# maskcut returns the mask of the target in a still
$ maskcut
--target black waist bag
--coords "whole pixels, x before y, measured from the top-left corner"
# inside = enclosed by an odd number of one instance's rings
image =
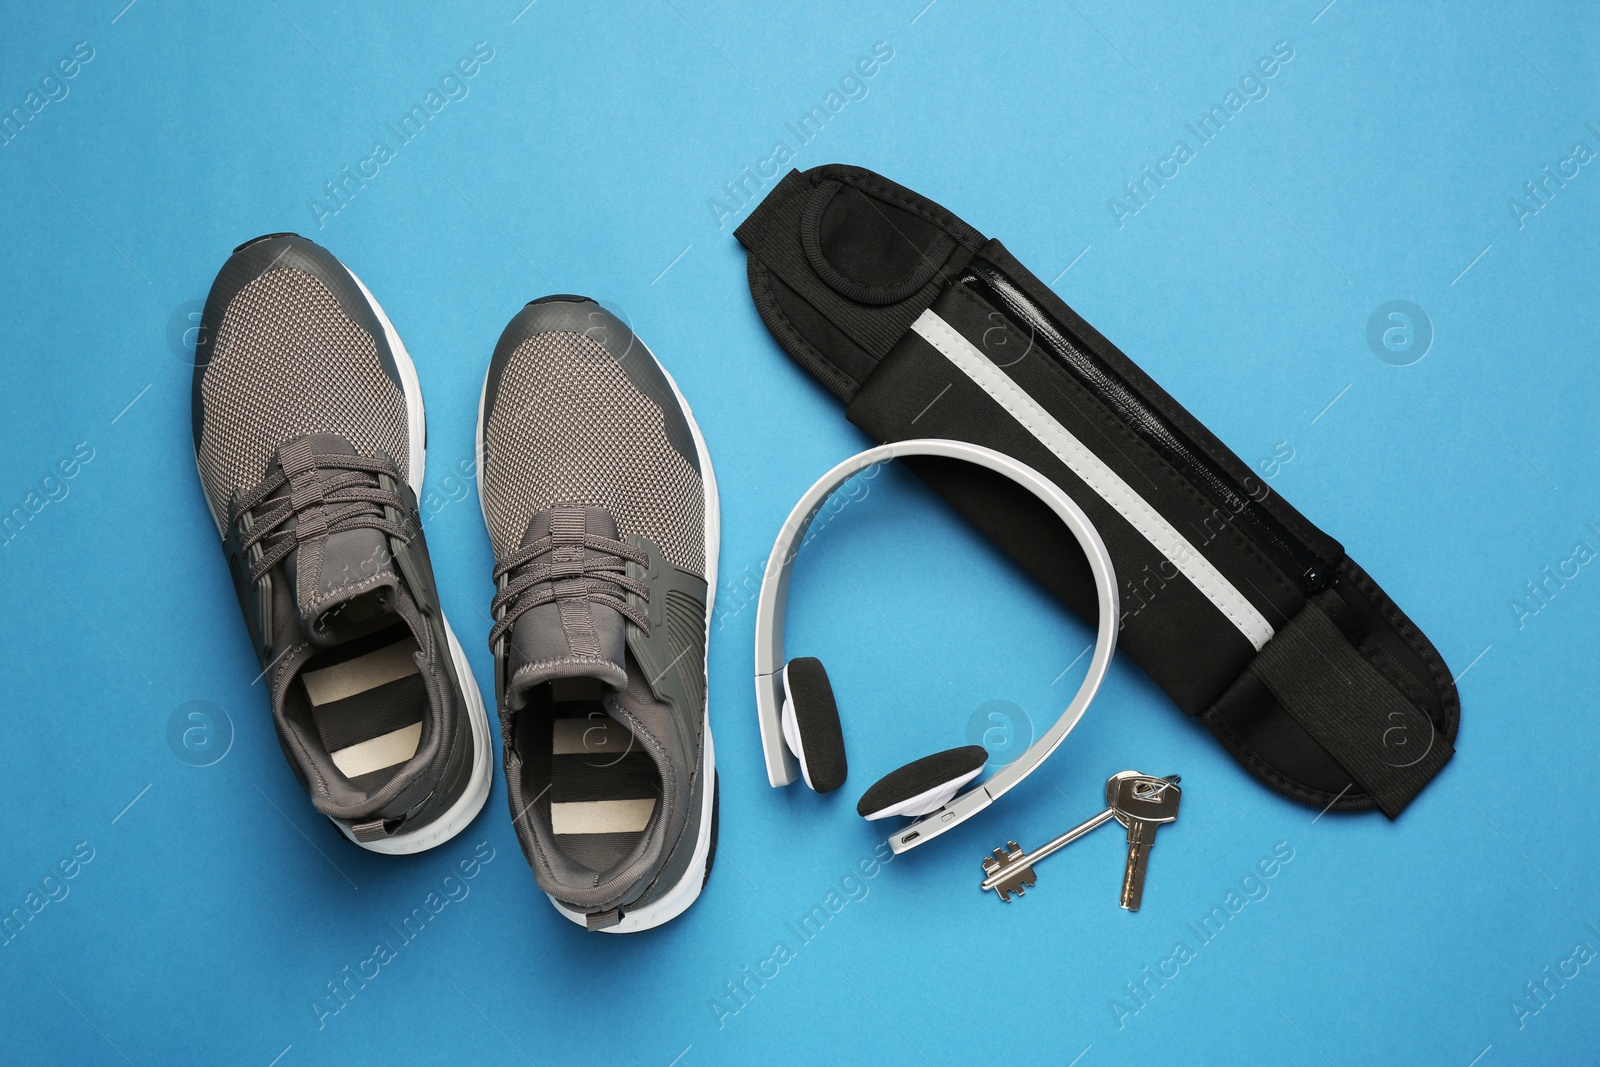
[[[1253,777],[1291,799],[1337,812],[1378,808],[1393,819],[1450,759],[1459,721],[1459,699],[1450,672],[1432,644],[1334,539],[1306,520],[1125,356],[1010,255],[1005,248],[922,196],[861,168],[833,165],[788,174],[735,232],[748,251],[749,286],[764,323],[788,353],[846,404],[848,419],[880,442],[929,436],[987,445],[1024,461],[1057,482],[1095,522],[1114,559],[1121,588],[1120,646],[1190,716],[1196,716]],[[1008,481],[966,464],[925,460],[911,464],[929,485],[1074,610],[1092,620],[1097,609],[1094,583],[1081,551],[1044,505]]]

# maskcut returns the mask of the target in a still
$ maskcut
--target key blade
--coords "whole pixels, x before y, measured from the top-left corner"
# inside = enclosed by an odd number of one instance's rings
[[[1031,866],[1025,868],[1003,883],[1001,888],[1020,897],[1025,895],[1026,888],[1036,885],[1036,878]]]
[[[981,888],[994,890],[1003,902],[1009,903],[1012,895],[1021,896],[1025,895],[1025,888],[1036,885],[1036,878],[1031,866],[1025,866],[995,881],[992,875],[990,879],[986,879]]]
[[[981,862],[985,877],[980,885],[981,889],[996,889],[1000,883],[1010,880],[1000,872],[1025,858],[1025,853],[1016,841],[1008,841],[1004,847],[994,849],[991,856],[985,857]]]
[[[1149,841],[1130,843],[1127,863],[1121,893],[1120,906],[1125,910],[1136,913],[1141,905],[1150,848]]]
[[[1141,904],[1148,863],[1148,859],[1157,831],[1163,822],[1146,820],[1135,815],[1126,819],[1128,851],[1120,900],[1120,907],[1131,912],[1137,912]]]

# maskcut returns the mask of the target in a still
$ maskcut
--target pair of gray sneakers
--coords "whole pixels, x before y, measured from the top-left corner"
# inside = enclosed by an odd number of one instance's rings
[[[477,448],[478,492],[496,559],[491,637],[509,806],[519,842],[541,888],[561,913],[590,929],[625,932],[652,928],[680,914],[700,895],[714,856],[717,803],[712,743],[706,711],[706,652],[718,550],[718,494],[707,448],[685,400],[651,352],[618,317],[587,298],[553,295],[528,304],[508,325],[493,354],[481,398]],[[441,610],[419,515],[426,433],[418,375],[391,323],[363,284],[330,253],[296,234],[272,234],[241,245],[222,268],[205,305],[196,352],[193,409],[196,462],[269,693],[280,746],[311,802],[356,844],[380,853],[413,853],[444,843],[471,823],[489,795],[492,749],[484,705],[467,660]]]

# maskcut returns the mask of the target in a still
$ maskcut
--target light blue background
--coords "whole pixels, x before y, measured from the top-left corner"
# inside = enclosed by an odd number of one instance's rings
[[[81,841],[94,856],[0,953],[2,1059],[24,1064],[710,1063],[1526,1063],[1592,1059],[1600,1034],[1600,961],[1516,1011],[1513,1002],[1585,944],[1600,950],[1595,810],[1600,566],[1586,565],[1517,612],[1514,601],[1600,534],[1596,263],[1600,162],[1590,162],[1520,225],[1508,201],[1581,142],[1600,148],[1600,18],[1590,6],[1471,0],[1389,6],[1355,0],[1203,5],[896,3],[877,5],[668,0],[599,9],[562,0],[464,5],[102,1],[9,6],[0,35],[0,109],[10,111],[81,40],[95,56],[0,154],[4,374],[0,513],[55,495],[0,551],[6,703],[0,910],[18,907]],[[345,844],[309,806],[284,765],[191,459],[188,367],[172,344],[232,246],[259,233],[294,229],[344,258],[382,301],[415,358],[430,413],[429,534],[444,603],[486,687],[491,553],[466,480],[480,380],[499,330],[527,299],[550,292],[592,293],[621,307],[679,380],[713,447],[723,498],[722,568],[710,691],[722,786],[721,854],[705,895],[685,917],[646,937],[592,937],[553,914],[516,849],[499,780],[484,815],[447,848],[400,860]],[[1401,819],[1325,815],[1270,795],[1126,661],[1067,746],[993,812],[878,870],[808,943],[789,930],[882,841],[852,810],[860,790],[893,764],[964,740],[984,702],[1009,701],[1042,729],[1083,670],[1063,672],[1090,635],[902,471],[879,477],[808,549],[791,607],[791,647],[832,665],[856,773],[829,798],[766,787],[749,685],[754,581],[789,504],[826,467],[868,443],[763,330],[745,289],[745,256],[709,203],[778,139],[800,165],[861,163],[935,199],[1008,246],[1252,465],[1292,449],[1272,483],[1373,573],[1463,675],[1459,755]],[[1009,907],[978,891],[980,857],[1008,836],[1036,845],[1095,809],[1105,776],[1124,767],[1184,775],[1184,818],[1159,836],[1143,911],[1120,912],[1121,833],[1108,828],[1039,866],[1037,890]],[[1159,158],[1279,40],[1294,59],[1120,229],[1107,202]],[[321,228],[309,204],[480,41],[495,57]],[[313,1005],[478,847],[495,858],[321,1029]],[[1395,367],[1367,349],[1367,316],[1394,298],[1423,307],[1436,336],[1422,361]],[[189,700],[216,704],[232,724],[231,748],[212,766],[189,766],[167,742],[168,718]],[[894,54],[809,145],[785,132],[879,42]],[[1190,929],[1281,841],[1294,857],[1206,944]],[[1194,956],[1141,1006],[1125,991],[1182,940]],[[794,956],[740,1003],[727,993],[782,942]],[[81,441],[94,455],[65,483],[43,481]]]

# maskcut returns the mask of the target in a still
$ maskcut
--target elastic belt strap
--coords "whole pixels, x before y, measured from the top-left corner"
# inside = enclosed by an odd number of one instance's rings
[[[1307,601],[1304,609],[1265,646],[1248,667],[1295,720],[1342,765],[1387,816],[1394,819],[1451,758],[1454,748],[1423,711],[1417,707],[1353,647],[1319,602],[1338,593],[1329,589]]]

